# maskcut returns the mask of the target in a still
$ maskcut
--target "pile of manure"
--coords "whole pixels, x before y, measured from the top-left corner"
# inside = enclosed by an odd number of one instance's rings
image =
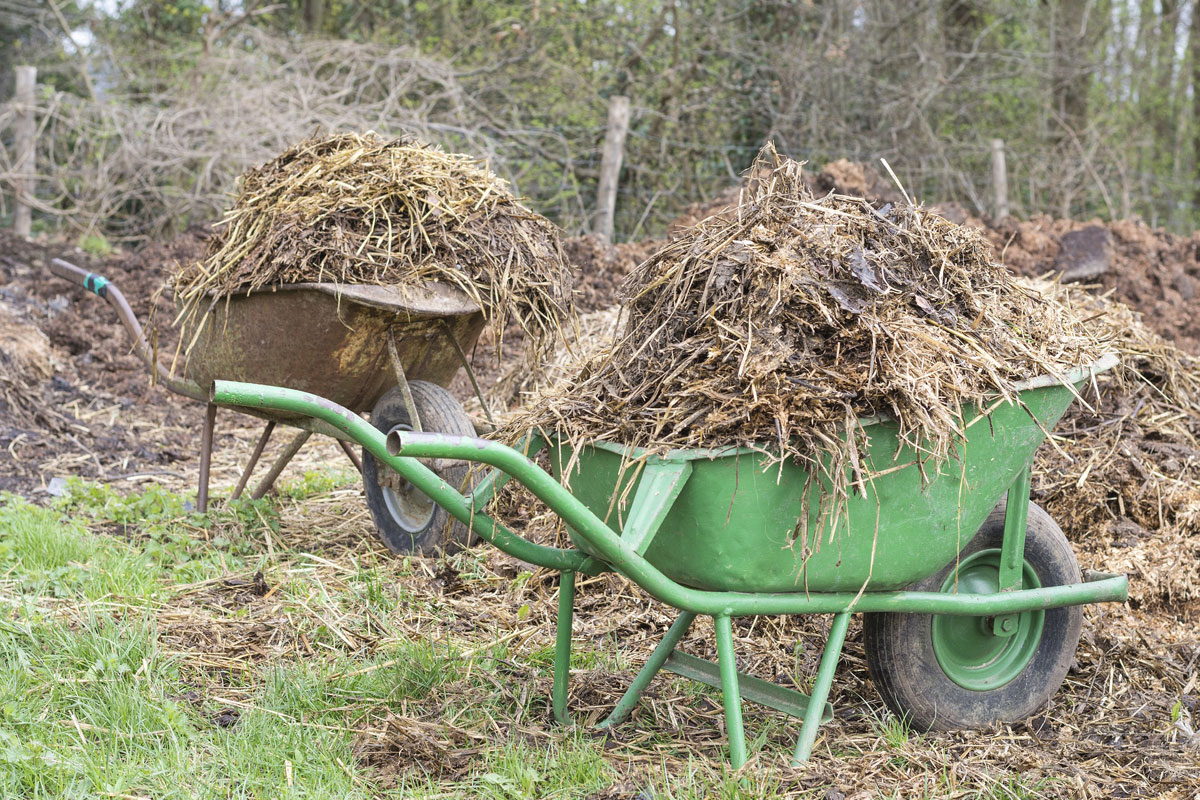
[[[1087,404],[1075,403],[1057,425],[1055,440],[1039,449],[1033,472],[1033,497],[1056,519],[1070,538],[1102,564],[1102,569],[1130,574],[1131,602],[1151,610],[1161,610],[1182,618],[1200,611],[1200,360],[1150,330],[1139,313],[1105,296],[1097,297],[1084,290],[1059,286],[1054,289],[1061,302],[1077,307],[1120,358],[1120,367],[1101,375],[1082,392]]]
[[[193,343],[202,326],[195,323],[201,313],[230,296],[284,284],[314,282],[410,286],[436,280],[458,287],[478,303],[499,331],[515,320],[525,335],[530,362],[538,366],[572,316],[569,264],[564,257],[557,227],[519,202],[503,181],[470,156],[452,154],[410,138],[387,139],[370,133],[334,135],[303,141],[268,163],[243,174],[234,204],[216,228],[204,259],[183,265],[171,279],[183,323]]]
[[[822,513],[834,511],[865,478],[858,454],[867,443],[858,419],[883,414],[897,422],[902,439],[922,454],[922,475],[945,462],[962,436],[965,410],[1015,398],[1014,385],[1025,379],[1095,362],[1107,349],[1105,339],[1050,293],[1022,284],[994,259],[983,235],[908,203],[875,208],[861,199],[832,194],[816,199],[803,186],[801,164],[779,156],[768,144],[750,171],[765,176],[744,190],[735,212],[706,218],[644,262],[626,278],[621,290],[628,317],[622,335],[510,421],[508,432],[515,436],[533,429],[577,443],[600,440],[652,449],[736,446],[759,448],[773,460],[793,459],[826,484]]]

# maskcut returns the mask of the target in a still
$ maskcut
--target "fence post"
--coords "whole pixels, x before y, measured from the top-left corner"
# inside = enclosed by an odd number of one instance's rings
[[[14,182],[15,198],[13,220],[13,230],[17,236],[28,238],[31,234],[31,207],[36,169],[35,154],[35,100],[36,68],[32,66],[16,66],[15,71],[15,85],[14,104],[18,113],[14,127],[15,169],[16,176]]]
[[[630,100],[627,96],[614,95],[610,101],[606,134],[601,164],[595,216],[593,230],[605,243],[611,243],[614,227],[615,206],[619,175],[623,158],[623,149],[628,130],[630,115]]]
[[[999,221],[1009,215],[1009,210],[1006,163],[1004,141],[1000,139],[991,139],[991,158],[993,193],[993,209],[995,220]]]

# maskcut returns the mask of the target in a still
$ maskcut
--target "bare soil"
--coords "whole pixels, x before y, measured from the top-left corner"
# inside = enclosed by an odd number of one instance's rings
[[[29,366],[46,360],[28,336],[13,355],[16,363],[26,363],[22,377],[38,424],[29,424],[28,415],[7,413],[0,420],[0,490],[34,492],[54,477],[75,476],[111,480],[176,472],[195,447],[183,403],[159,387],[150,385],[148,370],[130,350],[130,342],[112,310],[99,298],[50,274],[45,267],[56,256],[111,278],[123,291],[141,320],[146,320],[169,258],[187,256],[200,240],[200,234],[187,234],[170,247],[152,246],[141,252],[100,261],[73,248],[29,243],[0,232],[0,305],[9,320],[40,333],[49,347],[50,374]]]

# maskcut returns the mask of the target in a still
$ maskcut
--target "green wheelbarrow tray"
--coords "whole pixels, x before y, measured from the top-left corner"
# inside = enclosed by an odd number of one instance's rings
[[[805,762],[811,753],[820,723],[832,717],[826,701],[852,613],[861,611],[877,619],[965,620],[940,637],[958,674],[969,657],[1004,662],[1007,673],[983,672],[991,684],[976,685],[968,700],[1022,690],[1029,637],[1036,646],[1051,615],[1082,604],[1126,600],[1126,577],[1099,573],[1054,585],[1043,585],[1030,570],[1024,553],[1029,502],[1029,466],[1037,446],[1074,398],[1073,387],[1117,363],[1108,357],[1059,378],[1038,378],[1025,383],[1017,406],[999,405],[973,417],[960,455],[923,487],[915,466],[878,476],[869,494],[851,502],[848,526],[806,560],[796,560],[789,538],[798,518],[800,473],[761,470],[762,454],[754,451],[681,451],[644,459],[642,470],[622,470],[622,462],[648,455],[602,444],[588,445],[574,462],[566,445],[551,447],[551,461],[559,471],[569,467],[570,490],[528,458],[539,443],[529,441],[520,450],[475,437],[396,431],[386,437],[355,413],[318,396],[278,387],[219,381],[212,388],[212,402],[244,408],[303,414],[339,429],[485,539],[516,558],[561,572],[552,703],[555,718],[567,722],[567,684],[576,575],[615,570],[681,613],[601,728],[618,724],[628,716],[655,675],[663,668],[722,689],[731,762],[738,769],[747,758],[740,699],[744,698],[804,719],[792,762]],[[733,651],[732,617],[825,612],[834,616],[811,696],[738,672]],[[549,547],[526,541],[483,511],[499,486],[511,476],[526,487],[569,525],[576,548]],[[447,484],[419,459],[464,459],[496,468],[467,496]],[[958,582],[958,549],[975,539],[975,530],[1007,492],[1002,541],[963,560],[973,571]],[[706,662],[675,650],[698,614],[713,617],[719,663]],[[895,435],[884,421],[871,421],[870,465],[882,472],[893,462]],[[913,591],[907,583],[939,576],[939,570],[954,570],[945,584]],[[733,536],[741,545],[729,546],[710,540]],[[1015,668],[1011,641],[1022,645]],[[907,454],[901,447],[895,465],[903,465]],[[970,641],[960,649],[953,644],[956,636]]]
[[[820,523],[819,508],[829,483],[809,482],[809,472],[792,462],[777,463],[766,452],[747,448],[673,450],[661,455],[608,443],[592,443],[575,450],[566,441],[550,447],[551,469],[576,497],[672,580],[695,588],[744,592],[845,592],[893,590],[908,586],[940,570],[969,542],[1073,400],[1075,387],[1116,362],[1109,358],[1089,367],[1073,369],[1059,380],[1046,376],[1018,384],[1020,404],[999,403],[994,408],[964,414],[966,440],[938,471],[922,473],[915,450],[900,441],[898,424],[881,416],[858,421],[870,444],[861,458],[865,474],[875,476],[848,499],[844,513]],[[583,552],[603,557],[572,527],[572,540]],[[798,539],[798,521],[807,506],[809,519],[807,540]]]

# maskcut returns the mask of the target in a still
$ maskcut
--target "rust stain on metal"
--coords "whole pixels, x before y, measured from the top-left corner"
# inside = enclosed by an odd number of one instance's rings
[[[215,306],[184,370],[188,378],[204,386],[218,379],[265,383],[317,394],[357,412],[370,409],[382,394],[397,383],[387,353],[387,331],[395,329],[398,352],[408,378],[447,385],[460,367],[459,360],[438,319],[444,319],[464,351],[473,347],[484,325],[483,313],[473,305],[448,302],[442,291],[425,307],[408,297],[409,305],[382,303],[377,292],[370,297],[370,306],[348,291],[339,296],[321,287],[305,286],[232,298]]]

